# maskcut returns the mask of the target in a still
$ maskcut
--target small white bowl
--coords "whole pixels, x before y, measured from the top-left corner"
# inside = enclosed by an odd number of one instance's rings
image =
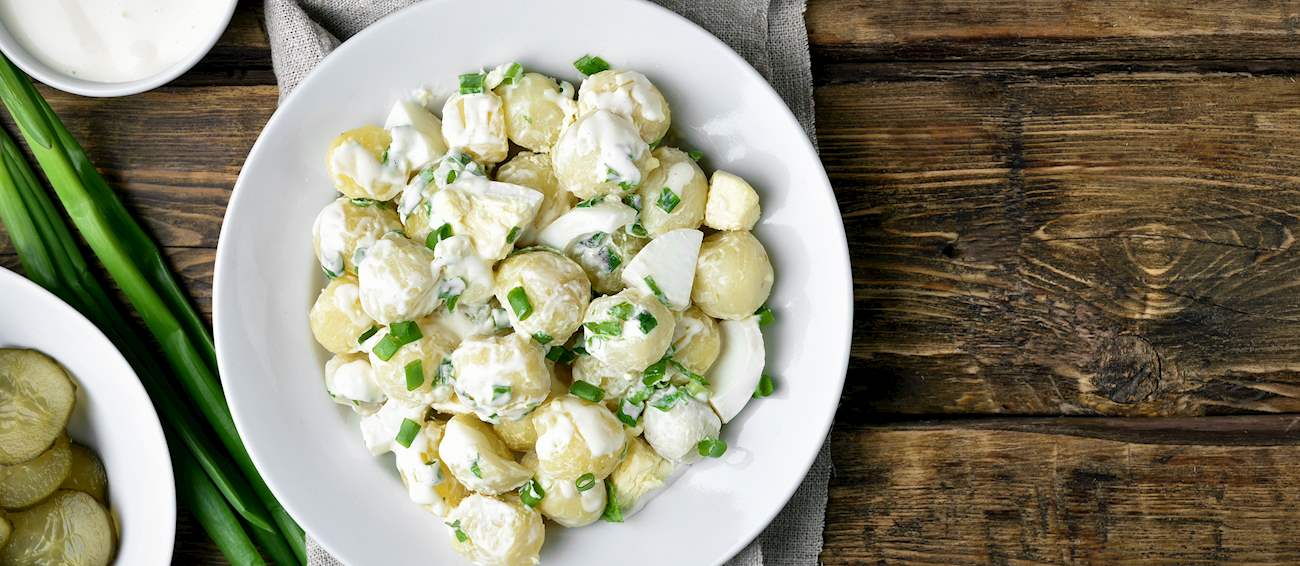
[[[176,511],[174,483],[169,453],[155,409],[134,371],[109,340],[92,323],[53,294],[13,272],[0,267],[0,337],[0,348],[26,348],[41,351],[61,364],[77,383],[77,403],[67,430],[73,440],[96,451],[107,472],[109,507],[118,524],[120,537],[115,564],[138,566],[163,566],[170,564],[174,542]]]
[[[207,54],[224,33],[235,10],[238,0],[228,0],[229,8],[224,12],[219,26],[213,28],[210,36],[197,45],[193,53],[169,67],[151,76],[128,82],[108,82],[92,81],[68,75],[51,67],[31,54],[9,31],[0,20],[0,51],[22,70],[35,80],[62,91],[89,97],[115,97],[132,95],[151,90],[170,82],[189,70]]]

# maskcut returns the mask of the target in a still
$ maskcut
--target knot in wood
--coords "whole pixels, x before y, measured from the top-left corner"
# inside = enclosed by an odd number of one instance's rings
[[[1148,341],[1137,335],[1123,334],[1105,341],[1098,350],[1093,381],[1095,392],[1116,403],[1125,404],[1133,404],[1143,401],[1159,388],[1161,373],[1161,361],[1158,353]]]

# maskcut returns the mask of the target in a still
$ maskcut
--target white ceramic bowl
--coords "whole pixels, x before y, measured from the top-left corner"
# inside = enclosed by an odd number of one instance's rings
[[[625,524],[600,523],[579,529],[548,528],[542,563],[569,565],[708,564],[721,562],[740,550],[767,525],[797,488],[826,436],[841,393],[851,334],[851,284],[846,242],[836,202],[818,158],[793,116],[763,78],[720,41],[686,20],[653,4],[626,0],[497,1],[424,1],[377,23],[340,47],[281,105],[254,146],[235,187],[221,234],[214,283],[216,340],[223,381],[235,420],[260,471],[281,502],[321,544],[349,565],[465,564],[450,548],[439,520],[409,501],[388,455],[375,459],[365,450],[352,412],[331,402],[322,385],[322,367],[328,355],[312,340],[306,312],[325,282],[312,251],[311,227],[317,212],[335,196],[324,166],[327,146],[339,132],[367,123],[381,124],[392,103],[420,86],[449,92],[461,72],[510,60],[573,81],[580,77],[569,63],[586,53],[598,54],[616,66],[643,71],[661,88],[671,105],[674,130],[705,154],[706,169],[723,168],[750,180],[763,196],[763,217],[756,231],[774,261],[777,278],[771,301],[780,322],[765,330],[770,371],[780,383],[774,397],[754,402],[723,431],[730,448],[724,459],[699,463]],[[577,27],[580,21],[601,22],[599,26]]]
[[[213,2],[224,2],[229,4],[220,21],[211,30],[208,36],[196,44],[194,52],[171,66],[151,76],[124,82],[103,82],[86,80],[58,71],[31,54],[4,26],[4,22],[0,20],[0,51],[28,75],[40,82],[62,91],[89,97],[111,97],[126,96],[151,90],[172,81],[193,67],[209,52],[225,31],[239,0],[203,0]]]
[[[160,566],[170,564],[174,540],[176,513],[174,484],[169,454],[154,407],[131,367],[105,336],[92,323],[54,295],[12,271],[0,268],[0,335],[0,348],[25,348],[39,350],[61,363],[78,385],[76,407],[68,428],[72,439],[95,450],[107,471],[109,504],[121,528],[117,564]]]

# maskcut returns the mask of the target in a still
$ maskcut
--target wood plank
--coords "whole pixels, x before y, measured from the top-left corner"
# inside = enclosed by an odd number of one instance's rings
[[[922,60],[962,60],[1199,59],[1295,59],[1300,52],[1294,33],[1300,20],[1300,4],[1286,0],[1237,0],[1191,3],[1174,0],[1105,0],[1085,2],[1062,2],[1055,0],[810,0],[806,17],[813,53],[817,59]]]
[[[1297,563],[1300,559],[1300,522],[1296,511],[1300,496],[1292,487],[1300,477],[1300,417],[1259,416],[1247,418],[1145,419],[1021,419],[837,428],[832,440],[837,472],[831,484],[822,561],[828,566],[869,563],[959,565],[1016,564],[1168,564]]]
[[[874,413],[967,413],[1184,415],[1300,409],[1300,340],[1289,327],[1300,317],[1300,294],[1289,291],[1300,269],[1294,234],[1300,231],[1300,181],[1294,151],[1300,102],[1293,79],[1171,74],[1117,74],[1075,79],[899,81],[828,86],[817,91],[819,141],[843,211],[853,259],[857,307],[852,369],[840,418],[859,422]]]

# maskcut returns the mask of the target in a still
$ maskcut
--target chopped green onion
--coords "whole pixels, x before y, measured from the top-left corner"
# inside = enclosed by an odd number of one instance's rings
[[[522,503],[531,508],[536,507],[544,498],[546,494],[540,482],[534,477],[528,481],[520,488],[519,495]]]
[[[461,296],[460,294],[456,294],[445,298],[445,304],[449,312],[454,312],[459,300]]]
[[[404,369],[406,385],[407,391],[414,391],[423,385],[425,380],[422,360],[417,359],[407,364]]]
[[[512,244],[517,240],[520,234],[521,230],[519,226],[513,226],[509,232],[506,239],[507,243]]]
[[[643,376],[642,381],[644,385],[649,386],[656,385],[664,379],[669,363],[669,358],[665,357],[643,370]]]
[[[468,536],[462,529],[460,520],[449,523],[444,523],[448,526],[453,529],[457,542],[464,543],[468,541]]]
[[[656,205],[666,213],[670,213],[677,207],[681,200],[679,196],[669,187],[663,187]]]
[[[512,387],[509,385],[505,385],[503,386],[499,385],[497,386],[493,386],[493,395],[492,399],[494,403],[498,398],[502,397],[506,397],[508,399],[512,391]]]
[[[606,271],[612,273],[622,262],[621,256],[612,248],[604,248],[601,254],[605,260],[606,266]]]
[[[653,150],[658,148],[664,143],[666,136],[658,139],[654,141],[649,144],[649,149]]]
[[[453,236],[453,231],[451,225],[448,223],[443,223],[438,229],[431,231],[429,235],[426,238],[425,244],[430,250],[435,249],[437,243],[438,243]]]
[[[600,57],[588,54],[580,58],[574,62],[574,66],[577,70],[585,75],[592,75],[609,69],[610,65]]]
[[[651,292],[659,302],[665,305],[670,304],[667,298],[652,276],[645,276],[644,281]]]
[[[589,355],[588,351],[582,346],[576,346],[572,351],[575,355],[580,357],[584,357]]]
[[[771,308],[766,305],[764,305],[755,312],[755,315],[758,316],[758,322],[760,326],[767,326],[775,322],[775,318],[774,313]]]
[[[436,380],[436,384],[441,384],[448,383],[453,379],[454,367],[450,358],[443,358],[438,367],[435,378]]]
[[[625,399],[633,405],[640,405],[642,404],[653,395],[656,389],[652,387],[643,387]]]
[[[593,488],[596,483],[596,479],[593,473],[585,473],[577,478],[575,482],[575,487],[581,492],[587,491]]]
[[[689,380],[683,386],[684,390],[690,395],[695,398],[702,401],[706,401],[710,398],[711,393],[706,384],[703,384],[697,381]]]
[[[389,160],[389,149],[385,149],[381,156],[381,165],[386,165]]]
[[[336,279],[341,275],[327,268],[321,267],[326,277],[330,280]]]
[[[484,87],[485,73],[473,73],[463,74],[459,76],[459,92],[462,94],[468,94],[483,93]]]
[[[774,391],[774,381],[772,377],[763,373],[753,395],[753,398],[764,398],[770,396]]]
[[[437,297],[443,301],[447,308],[448,312],[454,312],[463,291],[468,286],[462,277],[456,277],[449,280],[441,286]],[[462,291],[452,291],[458,289]]]
[[[479,459],[476,457],[474,461],[471,463],[470,468],[471,473],[476,477],[482,479],[482,472],[479,465]]]
[[[377,326],[372,326],[371,328],[361,334],[358,338],[358,344],[363,344],[377,333],[381,329]]]
[[[436,169],[432,166],[427,166],[419,172],[418,177],[422,186],[427,186],[433,182]]]
[[[365,198],[353,198],[349,200],[354,206],[361,207],[369,207],[375,204],[376,200]]]
[[[576,359],[577,355],[572,351],[562,346],[550,347],[546,355],[547,359],[557,363],[570,364]]]
[[[624,192],[631,192],[637,189],[639,185],[630,181],[622,181],[617,184]]]
[[[629,319],[634,309],[633,305],[629,302],[624,301],[611,308],[607,311],[609,315],[620,320],[625,321]]]
[[[411,321],[396,322],[389,326],[389,332],[374,346],[373,353],[383,361],[388,361],[403,346],[421,339],[423,335],[418,325]]]
[[[651,406],[661,411],[667,412],[672,410],[679,400],[681,400],[684,394],[683,390],[675,390],[662,396],[661,396],[651,402]]]
[[[595,197],[581,201],[574,206],[577,208],[587,208],[592,207],[601,202],[602,202],[604,197]]]
[[[693,160],[697,162],[701,160],[703,156],[703,152],[698,150],[691,150],[687,152],[689,157]]]
[[[454,170],[449,170],[445,178],[444,184],[449,185],[453,184],[456,180],[458,176],[458,171]]]
[[[636,222],[626,227],[626,232],[631,235],[644,238],[649,234],[640,222]]]
[[[611,336],[616,337],[622,335],[623,324],[619,321],[598,322],[585,323],[584,326],[588,331],[598,336]]]
[[[642,311],[637,316],[639,323],[640,329],[643,334],[648,334],[659,324],[655,316],[647,311]]]
[[[616,415],[616,417],[627,426],[632,428],[636,427],[640,416],[644,410],[644,403],[633,403],[629,398],[625,398],[620,401]]]
[[[727,448],[726,442],[719,438],[708,437],[701,440],[697,445],[697,451],[701,456],[713,458],[719,458],[726,452]]]
[[[638,194],[634,194],[632,195],[628,195],[622,198],[623,203],[632,208],[639,213],[642,209],[642,197]]]
[[[605,394],[604,389],[585,381],[575,379],[570,388],[570,393],[575,396],[595,403],[602,401]]]
[[[505,71],[502,76],[503,83],[511,85],[515,84],[517,80],[521,77],[523,70],[522,65],[517,62],[512,62]]]
[[[579,246],[587,248],[598,248],[603,244],[608,236],[608,234],[604,232],[595,232],[588,237],[578,242]]]
[[[409,448],[415,437],[420,432],[421,424],[410,419],[403,419],[398,433],[395,439],[397,443],[404,447]]]
[[[553,337],[543,332],[537,332],[533,334],[533,339],[542,345],[546,345],[553,341]]]
[[[507,295],[507,299],[518,320],[523,321],[530,317],[533,312],[533,308],[526,292],[522,286],[510,290]]]
[[[604,521],[615,523],[621,523],[624,519],[619,501],[618,502],[617,492],[612,478],[607,478],[605,482],[606,486],[607,498],[606,506],[601,516]]]

